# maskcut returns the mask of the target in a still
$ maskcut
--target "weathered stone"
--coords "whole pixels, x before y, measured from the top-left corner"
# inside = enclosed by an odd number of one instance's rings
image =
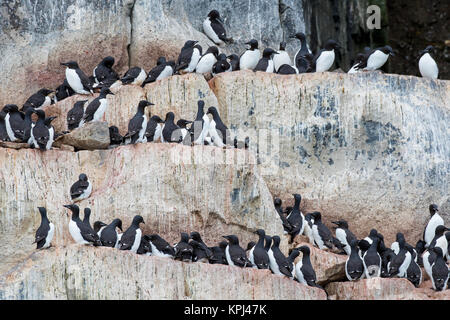
[[[30,146],[26,143],[16,142],[4,141],[0,141],[0,147],[6,148],[17,149],[15,150],[26,148],[30,148]]]
[[[107,149],[110,143],[108,122],[91,121],[85,124],[81,127],[74,130],[69,133],[65,134],[61,139],[61,144],[71,145],[77,149],[86,150]]]
[[[128,67],[128,57],[127,46],[130,41],[131,26],[130,21],[130,10],[134,0],[107,1],[107,0],[93,2],[84,0],[78,1],[15,1],[2,1],[0,15],[0,56],[9,58],[1,60],[2,80],[2,89],[0,93],[0,105],[11,103],[22,105],[30,95],[44,87],[54,89],[61,84],[65,76],[64,67],[59,64],[64,61],[73,60],[78,61],[81,68],[88,76],[92,75],[93,68],[106,56],[110,55],[115,58],[115,70],[121,73],[125,72]]]
[[[256,241],[255,229],[262,228],[270,235],[283,234],[282,225],[274,222],[277,217],[272,202],[272,197],[259,173],[253,157],[248,151],[200,146],[193,147],[171,144],[151,143],[122,146],[108,150],[70,152],[57,150],[48,151],[0,149],[0,233],[7,244],[0,252],[0,275],[11,268],[35,250],[34,235],[41,219],[36,207],[43,206],[47,208],[49,219],[54,223],[56,229],[53,244],[57,249],[74,242],[68,231],[68,210],[62,206],[71,202],[69,193],[70,187],[77,179],[80,173],[85,173],[94,186],[90,197],[78,203],[82,210],[88,206],[92,209],[91,222],[98,220],[108,223],[117,217],[122,219],[124,228],[129,226],[134,215],[141,214],[146,224],[141,226],[145,234],[158,233],[171,244],[179,240],[180,232],[199,231],[205,242],[211,246],[223,240],[222,235],[238,234],[242,247],[246,247],[248,241]],[[287,253],[287,241],[282,241],[282,250]]]
[[[450,300],[450,290],[446,290],[441,292],[435,292],[430,289],[415,288],[413,284],[406,279],[394,278],[373,278],[371,279],[365,279],[354,282],[333,282],[328,284],[325,288],[329,296],[337,300],[420,300],[437,299]]]
[[[269,271],[201,263],[186,263],[164,258],[146,256],[104,247],[95,248],[77,245],[70,245],[63,248],[52,248],[48,250],[33,253],[27,260],[12,273],[0,279],[0,299],[109,299],[207,299],[262,299],[266,300],[281,299],[326,300],[326,294],[323,290],[306,286],[281,276],[273,275]],[[221,274],[226,274],[226,277],[217,277]],[[104,272],[107,265],[108,272]]]

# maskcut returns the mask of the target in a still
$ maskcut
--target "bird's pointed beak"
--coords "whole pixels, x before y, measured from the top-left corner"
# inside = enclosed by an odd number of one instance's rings
[[[67,63],[62,62],[61,64],[60,62],[60,65],[67,66]]]

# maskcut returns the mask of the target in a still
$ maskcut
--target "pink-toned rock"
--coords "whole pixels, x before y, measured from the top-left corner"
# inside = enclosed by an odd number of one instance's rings
[[[439,292],[435,292],[430,289],[419,288],[415,288],[413,284],[406,279],[394,278],[374,278],[370,279],[365,279],[353,282],[333,282],[328,284],[325,288],[329,296],[334,299],[341,300],[427,300],[429,299],[450,300],[450,290]]]

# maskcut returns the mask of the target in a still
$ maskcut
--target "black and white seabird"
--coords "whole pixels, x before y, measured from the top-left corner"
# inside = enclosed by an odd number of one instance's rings
[[[190,129],[191,129],[192,141],[197,145],[203,145],[206,137],[209,135],[209,130],[210,120],[207,114],[204,113],[204,104],[205,104],[203,100],[198,100],[198,108],[196,117]]]
[[[261,56],[261,54],[258,48],[258,41],[254,39],[253,39],[248,42],[244,44],[249,45],[250,45],[250,48],[245,51],[240,57],[239,63],[240,69],[241,70],[254,70],[259,61]]]
[[[112,67],[115,61],[114,57],[110,56],[106,56],[94,69],[93,74],[95,85],[94,83],[93,87],[104,86],[108,87],[118,80],[119,76],[116,71],[113,70]]]
[[[147,75],[144,69],[139,67],[131,67],[120,80],[121,83],[125,85],[130,84],[137,85],[141,86],[147,77]]]
[[[98,232],[93,229],[90,222],[91,209],[87,207],[84,210],[84,216],[82,221],[83,223],[86,227],[89,232],[94,235],[95,242],[94,243],[95,246],[101,246],[102,244],[99,237]]]
[[[93,230],[91,231],[82,221],[79,217],[79,207],[73,204],[63,206],[67,208],[73,213],[71,219],[69,223],[69,231],[72,237],[76,243],[81,244],[92,244],[95,246],[99,245],[99,239],[97,234]]]
[[[131,224],[127,230],[123,233],[119,241],[118,246],[119,250],[129,250],[135,253],[139,247],[141,242],[142,232],[139,226],[141,222],[145,224],[142,216],[136,215],[133,219]]]
[[[364,54],[362,53],[358,53],[353,64],[351,68],[347,73],[350,74],[354,73],[358,73],[360,70],[357,69],[357,67],[364,59]]]
[[[92,94],[93,92],[92,84],[90,80],[86,75],[79,67],[77,61],[71,61],[65,62],[60,64],[66,66],[65,75],[68,83],[71,88],[75,92],[79,94]]]
[[[336,237],[342,245],[344,250],[348,256],[351,252],[350,244],[351,241],[356,240],[357,240],[356,236],[349,230],[348,222],[342,219],[338,221],[332,221],[333,224],[337,225],[335,232]]]
[[[71,131],[79,127],[81,121],[83,117],[88,100],[83,100],[75,102],[74,106],[68,111],[67,116],[67,126],[69,130],[70,131]]]
[[[226,257],[225,250],[228,245],[227,241],[221,241],[218,246],[211,247],[212,255],[208,262],[211,264],[221,264],[228,265]]]
[[[281,42],[278,50],[276,55],[273,56],[274,72],[278,72],[280,67],[285,64],[291,66],[292,64],[290,57],[287,51],[285,51],[286,43],[287,42]]]
[[[278,213],[283,225],[284,233],[285,234],[289,233],[292,229],[292,227],[288,221],[282,209],[282,200],[278,198],[275,198],[274,201],[274,205],[277,212]]]
[[[149,120],[146,127],[145,136],[147,140],[147,142],[152,142],[156,141],[161,138],[162,132],[162,126],[161,124],[165,122],[158,116],[157,115],[153,115]]]
[[[228,240],[228,244],[225,250],[225,254],[228,265],[234,266],[245,267],[253,265],[251,263],[246,256],[245,250],[239,246],[239,238],[235,235],[229,235],[227,236],[223,236],[224,238]]]
[[[175,124],[174,121],[175,116],[173,112],[168,112],[164,121],[164,124],[162,129],[161,142],[166,143],[179,143],[183,141],[182,133],[178,125]]]
[[[376,238],[374,238],[370,246],[366,252],[364,254],[363,258],[365,277],[368,279],[375,277],[380,277],[381,273],[381,258],[377,250],[378,244],[380,240],[377,236]]]
[[[92,121],[101,121],[104,114],[108,106],[107,95],[115,95],[107,88],[102,88],[99,96],[89,103],[85,110],[83,117],[79,125],[80,128],[86,123]]]
[[[280,240],[279,236],[272,236],[272,244],[271,248],[268,252],[269,260],[269,264],[271,271],[275,274],[280,275],[284,275],[288,277],[292,277],[292,270],[293,272],[292,264],[289,263],[287,257],[283,254],[279,248]]]
[[[150,83],[167,78],[173,75],[175,71],[175,62],[171,60],[172,61],[166,61],[165,57],[159,57],[157,61],[157,65],[152,69],[148,72],[147,78],[145,80],[141,85],[143,88],[146,84]]]
[[[38,116],[38,121],[37,119],[36,124],[32,125],[31,134],[31,138],[33,142],[35,148],[45,151],[46,150],[50,150],[54,141],[54,129],[51,125],[47,125],[46,122],[45,112],[42,110],[36,110],[35,112]]]
[[[406,242],[403,233],[397,233],[396,237],[396,241],[398,244],[398,252],[394,258],[391,262],[389,266],[389,276],[392,277],[397,276],[403,278],[407,276],[406,272],[410,264],[412,258],[410,253],[406,247]]]
[[[392,262],[396,255],[394,251],[390,248],[386,248],[380,255],[382,261],[381,268],[381,277],[385,278],[389,278],[390,276],[389,271],[391,262]],[[369,244],[365,250],[366,252],[370,246]]]
[[[345,264],[345,270],[346,276],[349,281],[353,281],[361,279],[364,277],[364,264],[361,258],[358,253],[359,249],[358,246],[358,242],[356,238],[350,240],[348,247],[350,247],[350,254],[349,254]]]
[[[212,46],[207,49],[207,50],[201,57],[199,60],[195,70],[196,73],[205,73],[212,72],[213,65],[217,62],[218,54],[219,56],[219,51],[217,47],[216,46]],[[226,60],[226,55],[225,58]]]
[[[120,145],[123,141],[123,136],[121,135],[117,126],[111,126],[109,127],[110,145]]]
[[[340,47],[338,43],[336,41],[332,40],[328,40],[325,45],[324,49],[320,50],[320,52],[316,55],[315,60],[314,58],[316,68],[316,72],[324,72],[329,70],[333,64],[335,59],[335,52],[334,50],[339,48]]]
[[[189,73],[194,71],[197,65],[202,54],[202,46],[198,45],[198,41],[189,40],[185,42],[185,43],[178,57],[176,68],[176,71],[183,73]]]
[[[148,237],[150,244],[151,248],[152,256],[164,257],[173,259],[175,256],[175,251],[174,249],[167,241],[157,234],[150,234],[152,235],[148,235]]]
[[[141,100],[138,105],[137,111],[133,118],[129,121],[128,128],[128,132],[124,136],[125,144],[145,143],[147,140],[145,133],[146,133],[148,118],[145,112],[145,108],[154,104],[150,102],[145,100]]]
[[[228,62],[227,57],[226,55],[222,53],[223,54],[219,54],[217,58],[217,61],[213,64],[211,72],[213,76],[215,76],[220,73],[233,71],[232,68],[231,64]]]
[[[258,62],[253,71],[262,71],[272,73],[275,71],[274,67],[273,56],[278,54],[279,53],[271,48],[265,48],[263,52],[263,56],[262,57]]]
[[[365,71],[371,71],[376,70],[382,67],[387,61],[389,56],[395,56],[394,52],[390,46],[386,45],[386,46],[370,50],[365,54],[364,59],[354,68],[358,70],[361,69]]]
[[[302,246],[297,249],[302,253],[302,258],[295,266],[295,274],[296,278],[299,282],[309,286],[322,288],[315,282],[317,281],[316,274],[310,260],[310,248],[307,246]]]
[[[250,249],[249,254],[249,259],[251,263],[259,269],[268,269],[269,267],[269,257],[267,252],[264,248],[265,235],[265,231],[263,229],[259,229],[255,232],[259,237],[258,241],[255,245],[255,246]]]
[[[240,60],[239,56],[235,54],[232,54],[227,56],[228,61],[231,67],[231,71],[235,71],[240,70],[240,66],[239,64]]]
[[[438,79],[438,74],[439,72],[438,67],[435,61],[431,56],[430,54],[434,48],[434,47],[430,45],[426,47],[426,49],[420,52],[421,58],[420,56],[419,63],[419,70],[423,78],[424,77],[430,78],[434,79]]]
[[[92,191],[92,184],[88,179],[87,175],[83,173],[81,173],[78,180],[71,186],[70,191],[70,195],[73,202],[76,202],[85,199],[89,197]]]
[[[0,112],[0,141],[8,141],[9,139],[8,132],[7,134],[5,119],[6,114],[2,109]]]
[[[4,119],[6,131],[10,142],[20,141],[24,138],[25,124],[24,119],[25,117],[23,113],[19,111],[17,105],[11,104],[6,104],[2,110],[5,115]]]
[[[417,263],[417,253],[411,245],[407,244],[406,243],[406,248],[411,255],[411,261],[407,269],[406,274],[406,278],[417,288],[419,287],[422,281],[422,271],[418,264]]]
[[[117,247],[118,243],[119,240],[118,235],[116,228],[119,228],[122,232],[122,223],[121,219],[116,218],[108,225],[104,228],[99,236],[100,236],[100,240],[103,246],[111,247],[113,248]]]
[[[297,235],[299,235],[303,234],[305,223],[305,219],[303,214],[300,210],[301,196],[300,194],[293,194],[295,201],[292,211],[289,214],[286,219],[288,222],[291,228],[288,232],[289,233],[291,237],[291,241],[290,242],[292,243],[294,239]]]
[[[232,43],[234,39],[226,37],[226,31],[223,25],[224,23],[220,16],[219,12],[217,10],[213,10],[208,13],[207,18],[203,22],[203,31],[214,43],[218,45],[222,45],[226,43]]]
[[[435,260],[431,268],[431,277],[433,289],[436,291],[441,291],[446,290],[450,272],[449,268],[445,262],[442,249],[439,247],[435,247],[430,250],[433,250],[436,256]]]
[[[189,243],[193,246],[194,250],[193,251],[192,261],[195,262],[201,261],[204,262],[208,262],[208,261],[212,256],[213,255],[211,249],[205,244],[200,235],[198,232],[194,231],[195,232],[191,232],[190,237],[193,240]]]
[[[444,221],[442,217],[439,215],[438,211],[438,207],[436,204],[432,204],[429,206],[429,210],[431,217],[426,226],[424,230],[423,237],[426,243],[425,247],[428,247],[434,238],[435,236],[435,232],[436,228],[440,225],[444,225]]]
[[[299,68],[298,62],[300,57],[310,53],[306,41],[306,37],[304,33],[300,32],[290,36],[290,38],[295,38],[299,40],[300,40],[300,48],[299,48],[294,56],[294,66],[296,66],[298,70]]]
[[[32,243],[36,243],[37,245],[36,249],[43,249],[48,248],[51,246],[51,242],[53,238],[55,229],[54,224],[50,222],[47,216],[47,212],[46,208],[42,207],[38,207],[41,217],[41,223],[35,234],[35,241]]]
[[[192,144],[192,140],[190,128],[186,127],[189,125],[190,127],[193,122],[193,121],[188,120],[184,119],[179,119],[176,124],[180,128],[182,139],[182,143],[185,145],[190,145]]]
[[[55,91],[44,88],[38,91],[29,97],[26,101],[23,106],[23,108],[27,107],[31,107],[35,109],[40,109],[53,103],[52,102],[50,95]]]
[[[64,99],[75,94],[75,92],[70,86],[67,80],[68,79],[64,79],[63,83],[56,88],[55,90],[55,94],[53,98],[54,103],[55,103]]]
[[[191,262],[192,260],[193,253],[194,249],[189,243],[190,236],[186,233],[182,232],[180,241],[176,244],[174,246],[175,254],[174,258],[175,260],[179,260],[185,262]]]
[[[221,147],[231,144],[230,133],[227,127],[223,123],[217,110],[215,107],[209,107],[207,113],[212,115],[213,119],[209,122],[209,134],[213,141],[214,145]]]
[[[321,213],[316,211],[312,213],[312,214],[314,218],[314,222],[312,226],[312,232],[314,240],[317,246],[321,249],[331,249],[333,246],[333,236],[330,230],[322,223],[321,218]]]

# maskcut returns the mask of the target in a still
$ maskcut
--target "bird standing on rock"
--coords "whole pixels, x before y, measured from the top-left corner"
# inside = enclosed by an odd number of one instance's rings
[[[119,250],[129,250],[132,252],[136,253],[139,247],[141,242],[142,232],[140,228],[140,223],[145,223],[141,215],[136,215],[133,219],[131,224],[127,230],[123,233],[120,239],[118,244]]]
[[[51,242],[53,238],[55,229],[54,224],[50,222],[47,216],[47,212],[46,208],[42,207],[38,207],[41,217],[41,223],[35,234],[35,241],[32,243],[36,243],[37,245],[36,249],[45,249],[50,247],[51,246]]]
[[[317,279],[316,274],[310,260],[310,248],[307,246],[302,246],[298,249],[302,254],[302,258],[295,266],[295,272],[296,278],[299,282],[312,287],[316,287],[324,289],[316,283]]]
[[[83,173],[81,173],[78,180],[71,186],[70,191],[70,195],[73,202],[76,202],[85,199],[89,197],[92,191],[92,185],[90,181],[88,179],[87,175]]]
[[[147,125],[148,119],[147,121],[147,116],[145,113],[145,108],[154,104],[150,102],[145,100],[141,100],[138,105],[138,109],[136,114],[134,116],[129,122],[128,127],[128,132],[124,136],[125,144],[145,143],[147,140],[145,133],[146,133]]]
[[[269,261],[270,268],[273,273],[279,275],[284,275],[288,277],[292,277],[292,270],[293,272],[292,266],[289,262],[287,258],[281,251],[279,248],[280,240],[279,236],[272,236],[272,248],[268,251]]]
[[[55,91],[43,88],[28,98],[26,102],[24,103],[23,108],[27,107],[31,107],[35,109],[40,109],[45,107],[51,105],[52,101],[51,97],[49,96]]]
[[[95,246],[99,246],[99,241],[98,236],[93,230],[91,231],[82,221],[79,217],[79,207],[73,203],[69,205],[64,205],[64,207],[68,208],[72,213],[71,219],[69,223],[69,231],[72,237],[76,243],[81,244],[92,244]]]
[[[86,108],[85,112],[81,121],[80,122],[79,127],[81,127],[86,123],[92,121],[101,121],[102,118],[108,106],[107,95],[115,95],[107,88],[102,88],[99,96],[89,103],[89,104]]]
[[[35,148],[39,149],[43,151],[50,150],[54,141],[54,128],[50,125],[46,123],[45,112],[42,110],[37,110],[34,112],[38,115],[38,119],[36,124],[32,125],[31,134],[31,140],[33,143]]]
[[[347,255],[351,255],[351,251],[350,242],[357,239],[353,233],[349,230],[348,222],[342,219],[338,221],[333,221],[331,222],[337,226],[335,233],[336,237],[343,246],[343,248]]]
[[[185,42],[185,43],[180,53],[177,61],[176,70],[182,74],[185,73],[189,73],[194,71],[202,54],[202,46],[198,45],[198,41],[189,40]]]
[[[272,73],[276,70],[274,68],[273,55],[278,55],[278,52],[270,48],[265,48],[263,52],[263,56],[258,62],[253,71],[262,71],[270,73]]]
[[[76,101],[72,109],[69,110],[67,114],[67,124],[69,131],[71,131],[79,127],[85,111],[87,100]]]
[[[356,238],[352,239],[348,245],[350,248],[350,254],[349,254],[345,264],[345,268],[346,276],[349,281],[353,281],[358,280],[364,278],[364,264],[361,258],[358,253],[358,245],[357,247],[358,242]]]
[[[155,115],[153,115],[148,122],[146,130],[145,135],[147,142],[152,142],[156,141],[161,138],[162,132],[162,128],[161,123],[165,123],[164,122],[159,116]]]
[[[61,63],[61,65],[66,66],[65,75],[68,83],[71,88],[75,92],[79,94],[92,94],[93,92],[92,83],[83,71],[79,67],[77,61],[70,61]]]
[[[424,240],[426,244],[425,245],[426,248],[430,245],[435,236],[435,232],[436,228],[440,225],[444,225],[444,221],[442,217],[439,214],[438,206],[436,204],[432,204],[429,206],[429,210],[431,217],[426,226],[424,230],[423,237]]]
[[[253,39],[248,42],[244,44],[249,45],[250,45],[250,48],[245,51],[240,57],[239,63],[240,69],[241,70],[253,70],[256,66],[257,65],[260,58],[261,54],[258,48],[258,41],[254,39]]]
[[[114,64],[115,60],[112,56],[107,56],[94,68],[93,73],[94,81],[95,83],[92,87],[100,87],[104,86],[108,87],[114,83],[114,82],[120,78],[116,71],[113,70],[112,67]]]
[[[337,49],[341,47],[339,45],[336,41],[332,40],[328,40],[325,45],[325,48],[320,51],[316,56],[315,58],[316,72],[324,72],[329,70],[333,64],[335,59],[335,49]]]
[[[225,254],[228,265],[235,266],[244,267],[251,266],[251,262],[247,259],[245,252],[245,250],[239,246],[239,239],[234,235],[230,235],[226,236],[222,236],[228,240],[228,244],[225,250]]]
[[[269,258],[268,254],[264,248],[265,235],[265,231],[261,229],[259,229],[255,232],[259,237],[258,241],[254,247],[250,249],[249,255],[249,259],[251,263],[257,267],[259,269],[268,269],[269,267]]]
[[[193,247],[189,244],[189,240],[190,238],[188,234],[183,232],[182,231],[180,241],[174,246],[175,254],[175,260],[179,260],[185,262],[190,262],[192,261],[193,251],[194,251]]]
[[[141,85],[143,88],[146,84],[155,82],[156,81],[172,76],[175,70],[175,62],[173,61],[166,61],[165,57],[159,57],[157,61],[157,65],[151,70],[149,72],[146,79],[145,80]]]
[[[8,137],[11,142],[14,142],[22,140],[24,136],[25,126],[24,118],[24,114],[18,110],[17,105],[11,104],[6,104],[2,110],[5,115],[4,118],[5,127]]]
[[[424,77],[430,78],[432,79],[436,79],[438,78],[438,74],[439,72],[438,67],[435,61],[431,56],[430,54],[434,47],[430,45],[431,46],[427,46],[425,50],[423,50],[420,54],[421,56],[419,60],[419,70],[423,78]]]
[[[200,58],[195,70],[196,73],[207,73],[212,71],[214,65],[217,61],[218,56],[219,52],[217,47],[216,46],[212,46],[207,49],[207,50],[204,55]]]
[[[378,48],[371,50],[365,54],[364,59],[354,68],[358,70],[361,69],[365,71],[371,71],[376,70],[382,67],[387,61],[389,56],[395,56],[394,52],[390,46],[386,45],[386,46]]]
[[[218,112],[215,107],[209,107],[207,114],[212,114],[213,118],[209,124],[209,134],[213,141],[214,145],[220,147],[224,147],[231,143],[229,130],[222,121]]]
[[[100,240],[103,246],[111,247],[114,248],[117,246],[119,238],[118,239],[118,234],[116,228],[119,228],[122,232],[122,223],[121,219],[116,218],[108,225],[104,228],[100,235]]]
[[[173,112],[168,112],[164,121],[164,124],[162,129],[161,142],[166,143],[179,143],[183,141],[182,133],[178,125],[175,124],[174,121],[175,116]]]
[[[219,12],[216,10],[211,10],[208,14],[207,18],[203,22],[203,30],[208,37],[217,45],[222,45],[226,43],[232,43],[234,39],[226,37],[226,31],[223,25],[224,23],[220,16]]]

